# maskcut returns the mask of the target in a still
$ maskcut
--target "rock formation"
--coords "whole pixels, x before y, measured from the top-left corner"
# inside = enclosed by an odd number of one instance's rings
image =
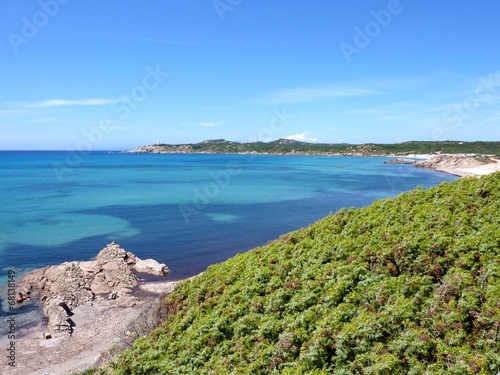
[[[394,165],[407,164],[413,164],[415,161],[411,159],[399,158],[397,159],[390,160],[388,161],[384,161],[384,164]]]
[[[133,153],[153,153],[157,154],[162,153],[177,153],[188,154],[195,153],[195,151],[191,145],[164,145],[157,144],[153,145],[146,145],[140,146],[128,152]]]
[[[460,176],[469,176],[478,175],[465,169],[482,167],[486,165],[496,166],[496,161],[487,156],[472,154],[459,155],[453,154],[442,154],[440,155],[434,156],[427,160],[416,161],[412,164],[417,167],[435,169],[433,170],[449,173]]]
[[[437,170],[440,170],[444,168],[468,168],[481,166],[493,162],[493,161],[488,159],[488,158],[476,155],[449,155],[443,154],[434,156],[426,160],[416,161],[412,164],[417,167],[430,168]]]
[[[48,328],[52,333],[65,332],[72,332],[71,310],[80,305],[95,305],[93,304],[128,307],[137,304],[140,300],[132,295],[132,290],[138,283],[137,272],[163,276],[167,275],[169,270],[165,264],[161,264],[152,259],[142,260],[133,254],[124,250],[117,244],[113,242],[100,251],[95,260],[82,262],[66,262],[57,266],[50,266],[33,271],[24,277],[19,284],[17,293],[19,303],[40,295],[40,302],[44,313],[48,319]]]

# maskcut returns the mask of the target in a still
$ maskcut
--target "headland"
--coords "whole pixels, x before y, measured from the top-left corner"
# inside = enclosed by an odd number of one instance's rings
[[[209,140],[192,144],[166,144],[162,143],[140,146],[127,152],[134,153],[173,154],[227,154],[260,155],[285,155],[367,157],[372,156],[398,158],[396,161],[388,162],[388,164],[412,164],[417,167],[426,168],[459,176],[468,176],[488,174],[500,170],[500,142],[478,142],[444,141],[439,142],[413,141],[394,144],[343,144],[309,143],[283,138],[270,142],[252,142],[244,143],[229,141],[223,139]]]

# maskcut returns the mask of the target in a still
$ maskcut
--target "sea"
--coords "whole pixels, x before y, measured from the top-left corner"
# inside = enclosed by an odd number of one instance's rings
[[[198,274],[209,266],[277,238],[282,234],[308,225],[344,207],[359,207],[369,205],[375,200],[394,196],[419,186],[427,188],[458,177],[407,165],[384,164],[389,158],[369,157],[191,154],[139,154],[120,152],[96,152],[80,153],[61,151],[2,151],[0,155],[0,297],[2,301],[1,318],[9,317],[6,288],[9,272],[19,279],[30,270],[67,261],[92,259],[100,250],[113,241],[143,259],[153,258],[167,265],[171,271],[166,280],[177,280]],[[19,314],[34,312],[34,306],[15,311]]]

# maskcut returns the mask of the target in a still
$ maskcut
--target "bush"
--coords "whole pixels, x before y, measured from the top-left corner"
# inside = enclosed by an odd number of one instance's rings
[[[366,208],[342,210],[304,229],[285,235],[273,242],[208,268],[202,276],[179,283],[172,294],[162,302],[168,313],[161,315],[163,323],[148,336],[139,339],[114,362],[112,371],[117,374],[449,374],[496,374],[500,368],[500,172],[483,178],[463,179],[427,190],[418,189],[391,199],[381,200]]]

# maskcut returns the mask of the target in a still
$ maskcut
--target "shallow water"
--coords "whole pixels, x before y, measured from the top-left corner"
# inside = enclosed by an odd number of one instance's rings
[[[66,152],[0,152],[0,284],[5,286],[8,269],[13,269],[21,273],[31,269],[72,260],[89,260],[112,240],[142,258],[153,258],[168,265],[172,271],[168,279],[175,280],[198,274],[208,266],[271,240],[286,232],[305,226],[343,207],[367,205],[377,199],[396,195],[420,185],[428,187],[457,178],[451,175],[415,168],[410,165],[384,165],[385,158],[375,158],[251,155],[166,155],[93,152],[78,158]]]

